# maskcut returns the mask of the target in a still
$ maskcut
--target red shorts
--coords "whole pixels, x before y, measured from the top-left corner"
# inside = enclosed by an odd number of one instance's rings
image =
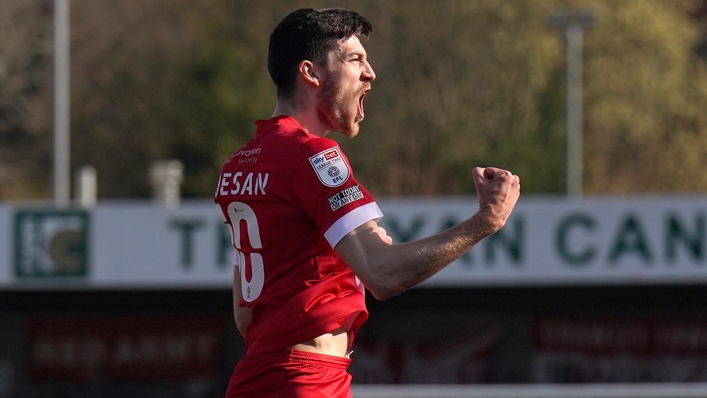
[[[346,371],[351,361],[347,358],[287,349],[279,351],[242,358],[236,366],[228,387],[226,398],[343,398],[351,398],[351,375]]]

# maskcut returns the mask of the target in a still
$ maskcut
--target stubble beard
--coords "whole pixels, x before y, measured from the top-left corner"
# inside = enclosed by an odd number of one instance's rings
[[[348,92],[342,92],[340,85],[335,82],[326,80],[322,83],[322,87],[318,97],[318,112],[320,121],[330,130],[338,131],[345,136],[349,138],[355,137],[359,131],[359,126],[357,121],[358,113],[357,107],[352,113],[351,101],[359,99],[354,93]]]

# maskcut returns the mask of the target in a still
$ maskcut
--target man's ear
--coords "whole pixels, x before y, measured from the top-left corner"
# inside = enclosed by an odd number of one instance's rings
[[[309,60],[302,60],[299,65],[298,70],[305,82],[311,84],[315,86],[319,86],[320,82],[320,78],[319,73],[316,69],[315,65]]]

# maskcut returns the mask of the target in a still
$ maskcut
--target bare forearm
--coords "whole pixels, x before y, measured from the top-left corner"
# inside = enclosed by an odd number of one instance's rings
[[[371,264],[372,269],[380,270],[382,279],[389,280],[388,284],[397,288],[388,293],[391,297],[426,280],[446,266],[457,259],[472,248],[483,239],[497,230],[478,214],[460,224],[438,234],[421,240],[393,245]]]
[[[520,194],[520,185],[519,178],[507,171],[493,168],[475,168],[473,172],[479,201],[479,210],[470,218],[456,226],[433,236],[416,241],[393,245],[388,237],[375,221],[369,221],[350,232],[338,243],[335,249],[377,299],[383,299],[396,295],[426,280],[476,245],[481,240],[502,228],[509,216]]]

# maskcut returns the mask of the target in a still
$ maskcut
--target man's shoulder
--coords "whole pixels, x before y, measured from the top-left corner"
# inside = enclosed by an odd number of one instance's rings
[[[322,151],[329,149],[336,148],[340,151],[338,143],[334,140],[329,138],[312,135],[301,129],[290,129],[290,130],[278,132],[274,138],[263,140],[263,146],[283,153],[288,153],[293,156],[308,158]]]
[[[333,139],[312,134],[307,131],[298,120],[291,116],[287,115],[282,115],[263,120],[258,120],[255,122],[258,126],[254,140],[269,141],[275,145],[297,146],[297,144],[301,144],[304,151],[308,148],[321,149],[338,146],[338,143]]]

